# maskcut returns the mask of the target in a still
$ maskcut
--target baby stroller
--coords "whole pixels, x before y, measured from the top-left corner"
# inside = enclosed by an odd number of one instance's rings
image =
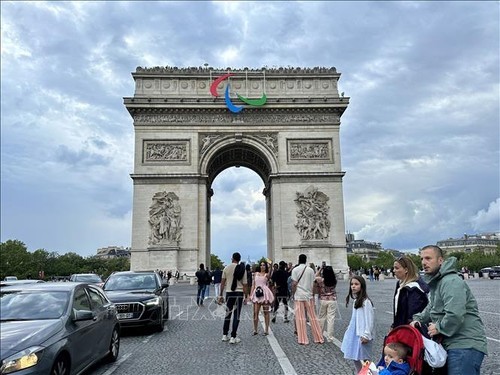
[[[422,336],[419,330],[409,325],[402,325],[404,326],[399,326],[390,331],[384,340],[384,348],[387,343],[395,342],[399,342],[407,346],[411,349],[407,357],[407,361],[411,369],[410,375],[424,375],[423,368],[424,370],[424,354],[425,348]],[[378,365],[384,365],[384,359],[383,348],[382,350],[382,357]]]

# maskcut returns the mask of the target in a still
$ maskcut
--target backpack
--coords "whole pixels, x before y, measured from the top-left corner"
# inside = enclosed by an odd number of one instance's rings
[[[212,276],[210,272],[209,271],[205,271],[205,284],[210,285],[212,281]]]

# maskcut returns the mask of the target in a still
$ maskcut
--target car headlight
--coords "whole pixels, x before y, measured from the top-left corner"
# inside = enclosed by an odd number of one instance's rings
[[[160,305],[160,303],[161,299],[159,297],[155,297],[150,299],[149,299],[143,302],[147,306],[155,306]]]
[[[31,347],[15,354],[5,359],[2,364],[0,368],[0,374],[7,374],[22,370],[36,365],[40,362],[43,353],[44,347],[36,346],[35,347]]]

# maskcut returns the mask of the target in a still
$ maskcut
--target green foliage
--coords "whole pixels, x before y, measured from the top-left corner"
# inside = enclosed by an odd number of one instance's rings
[[[479,250],[469,253],[462,253],[458,252],[449,254],[447,256],[455,256],[458,261],[458,268],[466,267],[472,272],[478,272],[483,268],[500,265],[500,250],[498,249],[492,254],[485,254],[484,251]]]
[[[406,253],[405,256],[413,261],[413,262],[417,267],[420,271],[422,268],[422,264],[421,259],[419,255],[410,253]]]
[[[39,272],[44,270],[44,279],[49,280],[54,276],[68,276],[74,273],[87,273],[92,272],[100,275],[106,278],[113,272],[126,270],[130,270],[130,262],[128,258],[119,258],[103,259],[93,256],[85,258],[73,252],[71,252],[61,255],[55,252],[50,253],[43,249],[38,249],[32,253],[27,250],[26,246],[23,242],[16,240],[9,240],[0,244],[0,280],[7,276],[16,276],[20,279],[32,278],[35,279],[39,278]]]
[[[348,255],[348,265],[352,271],[360,270],[362,268],[366,269],[369,265],[358,255]]]
[[[2,280],[6,276],[17,276],[19,279],[34,276],[29,273],[34,271],[31,270],[31,255],[28,251],[26,245],[22,242],[18,240],[9,240],[4,243],[0,243],[0,276]]]
[[[393,267],[394,261],[395,260],[394,256],[391,252],[385,251],[380,251],[375,262],[375,265],[379,267],[383,267],[385,269],[390,269]]]
[[[224,264],[222,260],[216,255],[215,254],[211,254],[210,269],[212,271],[218,268],[222,270],[224,268]]]

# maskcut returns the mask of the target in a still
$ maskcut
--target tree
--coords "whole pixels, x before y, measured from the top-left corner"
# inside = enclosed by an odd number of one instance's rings
[[[359,255],[348,255],[348,265],[352,271],[360,270],[361,268],[365,268],[365,270],[368,266],[364,261]]]
[[[31,262],[31,255],[28,251],[26,245],[22,242],[18,240],[9,240],[4,243],[0,243],[0,276],[2,280],[6,276],[17,276],[20,280],[29,277],[33,277],[35,276],[29,273],[32,272],[30,268]]]
[[[405,256],[411,260],[416,266],[419,270],[422,268],[421,259],[419,255],[410,253],[406,253]]]
[[[212,271],[218,268],[222,270],[224,268],[224,264],[222,260],[216,255],[215,254],[211,254],[210,269]]]
[[[39,249],[31,254],[31,273],[37,278],[41,278],[42,271],[44,276],[48,272],[47,267],[49,264],[49,259],[50,255],[45,249]]]
[[[385,251],[380,251],[378,255],[375,263],[377,266],[382,267],[387,270],[392,268],[395,260],[394,256],[391,252]]]

